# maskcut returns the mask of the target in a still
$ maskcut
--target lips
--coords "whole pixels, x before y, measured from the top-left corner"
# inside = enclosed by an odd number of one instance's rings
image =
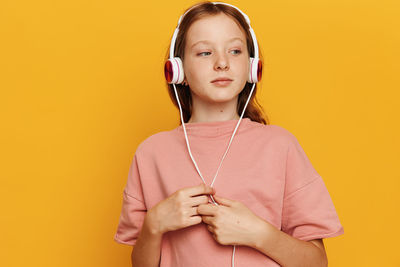
[[[214,80],[211,82],[213,86],[221,87],[225,87],[229,86],[232,82],[232,79],[223,77],[222,78],[218,78]]]
[[[212,83],[220,81],[232,81],[232,79],[225,77],[222,77],[218,78],[210,82]]]

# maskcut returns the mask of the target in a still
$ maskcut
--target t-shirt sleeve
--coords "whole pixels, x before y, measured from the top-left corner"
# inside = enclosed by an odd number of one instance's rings
[[[136,152],[129,169],[127,182],[123,192],[122,208],[116,233],[115,232],[114,240],[119,243],[129,245],[135,245],[143,224],[144,219],[147,212],[147,209],[144,201],[142,188],[140,179],[140,175],[138,161],[138,156]]]
[[[287,154],[286,170],[285,187],[282,214],[282,231],[298,239],[305,241],[322,238],[335,237],[344,234],[344,230],[340,222],[330,195],[322,178],[313,167],[310,161],[294,135],[289,132],[289,138]]]

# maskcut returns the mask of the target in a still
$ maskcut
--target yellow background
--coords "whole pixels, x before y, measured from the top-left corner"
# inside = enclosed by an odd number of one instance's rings
[[[179,113],[169,100],[163,76],[163,59],[179,16],[196,1],[22,1],[2,0],[0,7],[0,105],[1,185],[0,189],[1,217],[1,232],[0,265],[5,267],[24,266],[66,266],[71,267],[130,266],[131,247],[113,241],[121,209],[122,193],[131,160],[139,143],[152,134],[178,126]],[[296,136],[315,167],[325,181],[345,231],[345,235],[325,240],[330,266],[400,266],[399,245],[399,169],[399,91],[400,3],[394,0],[350,0],[258,1],[229,1],[249,15],[264,57],[264,74],[258,96],[272,123],[286,128]]]

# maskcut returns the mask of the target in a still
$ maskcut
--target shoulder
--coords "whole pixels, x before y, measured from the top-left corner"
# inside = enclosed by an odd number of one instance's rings
[[[169,146],[173,146],[174,135],[173,134],[173,130],[164,130],[166,131],[162,131],[152,134],[144,139],[138,146],[136,152],[136,154],[144,155],[143,156],[152,154],[155,152],[163,150],[167,147]]]
[[[256,130],[258,134],[258,136],[262,137],[272,142],[281,144],[282,145],[287,146],[296,142],[297,142],[297,140],[293,133],[292,133],[287,129],[281,126],[277,125],[270,125],[272,124],[267,125],[260,123],[252,121],[250,122]]]

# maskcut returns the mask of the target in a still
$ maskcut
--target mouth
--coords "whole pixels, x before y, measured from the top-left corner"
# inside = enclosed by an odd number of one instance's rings
[[[232,81],[232,79],[223,77],[222,78],[218,78],[210,82],[213,84],[217,86],[225,86],[229,85]]]

